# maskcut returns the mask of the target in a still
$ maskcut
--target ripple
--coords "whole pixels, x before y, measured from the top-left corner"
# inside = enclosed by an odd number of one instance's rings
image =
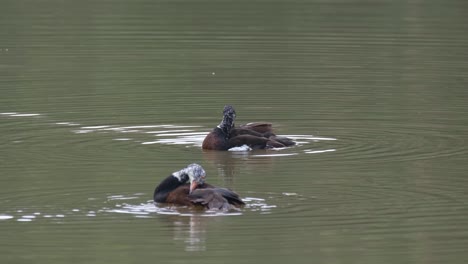
[[[33,219],[21,218],[16,220],[19,222],[31,222],[32,220]]]
[[[169,130],[153,131],[148,131],[144,133],[153,134],[161,134],[168,133],[185,132],[189,132],[194,130],[180,129],[177,129],[173,130]]]
[[[199,135],[206,136],[207,132],[192,132],[188,133],[189,132],[185,133],[169,133],[159,134],[155,136],[161,137],[165,137],[182,136],[188,136]]]
[[[0,115],[3,115],[13,117],[34,117],[39,116],[42,114],[34,113],[24,113],[8,112],[3,112],[5,113],[0,113]]]
[[[108,196],[107,199],[112,201],[113,200],[130,200],[140,198],[137,196],[132,196],[116,195],[111,195],[113,196]]]
[[[285,193],[275,194],[271,193],[263,194],[258,195],[267,197],[263,198],[252,196],[253,193],[243,199],[246,205],[242,208],[228,211],[210,210],[201,210],[197,208],[191,208],[183,206],[176,206],[160,204],[156,204],[151,200],[146,200],[142,202],[131,203],[130,200],[138,200],[149,195],[144,193],[138,193],[129,195],[119,194],[107,196],[99,199],[93,198],[90,203],[84,204],[83,207],[66,208],[66,205],[57,205],[37,206],[33,208],[25,207],[12,212],[4,213],[0,214],[0,220],[7,220],[16,218],[19,222],[33,222],[40,219],[48,219],[54,222],[65,218],[69,221],[84,220],[84,219],[105,217],[123,215],[127,215],[139,218],[142,216],[152,218],[158,215],[176,215],[184,217],[190,217],[194,216],[201,217],[226,216],[239,216],[248,213],[270,214],[280,207],[285,201],[289,204],[300,199],[302,196],[295,193]],[[98,206],[104,202],[106,206]],[[290,213],[295,210],[289,210]]]
[[[33,219],[37,217],[34,215],[23,215],[22,218]]]
[[[15,217],[10,215],[1,214],[0,216],[0,220],[7,220],[12,219]]]
[[[192,125],[168,124],[138,125],[129,126],[109,125],[101,124],[103,125],[83,126],[71,131],[76,134],[103,133],[133,133],[137,139],[126,137],[120,138],[122,137],[113,138],[114,141],[129,141],[138,143],[144,145],[151,145],[155,144],[166,145],[184,145],[188,147],[201,147],[205,136],[210,132],[205,130],[202,126]],[[337,140],[335,138],[327,137],[315,137],[312,135],[284,135],[298,142],[298,145],[308,144],[314,142]],[[241,147],[229,149],[232,151],[246,151],[246,149]],[[146,135],[150,135],[159,139],[149,141]],[[283,156],[297,155],[295,154],[287,154]],[[275,150],[288,149],[286,148],[280,148]],[[282,156],[280,155],[271,155],[272,156]],[[60,122],[63,123],[68,124],[68,122]],[[159,128],[162,130],[154,130]]]
[[[118,137],[111,139],[115,141],[129,141],[144,145],[158,144],[169,145],[184,145],[200,147],[203,140],[207,132],[194,130],[201,126],[187,125],[163,124],[158,124],[156,125],[141,125],[129,126],[107,125],[82,126],[77,129],[72,130],[73,133],[78,134],[103,133],[117,133],[115,134],[123,133],[127,134],[130,133],[135,135],[135,138],[123,137]],[[162,139],[152,140],[148,140],[148,136],[155,137],[162,137]],[[153,130],[156,128],[160,128],[163,130]]]
[[[81,125],[79,123],[69,122],[55,122],[54,124],[58,125],[71,126],[77,126]]]
[[[287,153],[283,154],[260,154],[252,155],[252,157],[277,157],[294,156],[299,154],[297,153]]]
[[[180,146],[200,148],[205,137],[209,132],[203,126],[179,124],[150,124],[132,125],[98,124],[87,125],[64,120],[52,121],[47,118],[41,118],[32,123],[28,121],[10,123],[11,139],[10,144],[29,144],[32,150],[24,154],[31,157],[26,160],[40,159],[42,164],[45,158],[61,159],[63,162],[70,161],[76,162],[80,161],[93,162],[92,155],[84,155],[91,147],[112,152],[116,147],[128,150],[136,148],[140,145],[153,145]],[[289,148],[281,148],[263,151],[264,152],[251,151],[250,157],[256,158],[265,157],[280,157],[295,156],[301,154],[319,154],[326,151],[320,151],[305,149],[306,145],[313,143],[336,141],[333,137],[316,137],[312,135],[295,134],[287,136],[298,142],[296,146]],[[11,112],[5,112],[1,115],[15,117],[19,114],[25,118],[31,118],[37,115],[46,116],[42,114],[35,114]],[[58,138],[62,139],[54,144],[54,148],[47,152],[47,156],[36,152],[46,148]],[[54,152],[63,149],[74,149],[66,152],[55,156]],[[245,152],[244,147],[230,149],[233,152]],[[146,147],[147,152],[152,150]],[[282,151],[280,153],[273,151]]]
[[[400,124],[394,124],[393,126],[383,129],[384,128],[373,129],[368,127],[364,131],[358,127],[353,128],[347,127],[347,133],[339,138],[339,140],[330,144],[330,149],[335,149],[337,154],[333,157],[342,160],[361,160],[396,161],[403,161],[429,159],[444,157],[468,155],[468,148],[465,147],[465,139],[456,135],[452,135],[450,131],[446,131],[430,128],[432,125],[425,126],[420,124],[416,126],[411,126]],[[341,131],[344,128],[336,128]]]
[[[250,211],[252,212],[259,211],[263,213],[269,212],[272,208],[276,208],[276,205],[266,204],[265,199],[252,197],[247,197],[242,200],[247,204],[242,209],[226,211],[214,210],[201,210],[197,208],[189,208],[185,206],[176,206],[160,204],[156,204],[151,200],[138,204],[122,203],[124,204],[116,204],[114,208],[105,208],[104,212],[123,214],[128,214],[136,216],[141,215],[161,214],[164,215],[194,216],[235,216],[242,215],[246,211]],[[118,198],[128,198],[132,199],[134,197],[123,196]]]
[[[336,151],[336,149],[332,149],[316,150],[307,149],[303,151],[305,152],[303,153],[310,154],[315,154],[319,153],[332,152]]]

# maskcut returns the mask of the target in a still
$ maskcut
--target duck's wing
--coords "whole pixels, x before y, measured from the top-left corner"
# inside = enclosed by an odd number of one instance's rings
[[[227,189],[220,188],[208,189],[195,189],[192,193],[188,195],[188,199],[193,203],[202,205],[210,209],[225,210],[229,210],[233,208],[233,206],[239,206],[244,205],[243,201],[240,198],[236,193]]]
[[[286,147],[292,146],[296,144],[293,140],[287,137],[281,136],[272,136],[268,138],[272,141],[275,141],[280,143],[284,145]]]
[[[273,132],[271,123],[261,122],[256,122],[254,123],[250,123],[243,125],[239,126],[239,128],[233,128],[231,133],[235,136],[244,135],[250,135],[258,137],[262,137],[270,139],[270,142],[267,143],[266,147],[272,147],[276,148],[292,146],[296,144],[293,140],[287,137],[282,136],[278,136]],[[247,139],[242,139],[245,140]]]
[[[227,200],[220,194],[214,191],[214,189],[196,189],[190,194],[189,194],[188,198],[192,203],[201,205],[207,208],[208,209],[225,210],[229,210],[231,207]]]
[[[191,202],[188,198],[189,190],[190,186],[187,184],[183,184],[185,185],[180,186],[168,194],[165,201],[163,202],[172,204],[189,206],[193,204]]]
[[[238,146],[246,145],[254,149],[262,149],[266,148],[267,144],[269,141],[269,139],[264,137],[260,137],[247,134],[243,134],[245,135],[234,136],[236,137],[231,137],[228,142],[229,149],[230,148]]]
[[[259,133],[263,134],[268,132],[273,133],[272,126],[272,124],[267,122],[251,122],[253,123],[244,124],[239,126],[240,128],[252,130]]]
[[[228,142],[228,149],[234,147],[236,147],[246,145],[253,149],[259,149],[278,148],[282,148],[287,146],[281,142],[285,141],[278,141],[271,138],[273,138],[277,136],[272,136],[268,138],[255,136],[248,134],[243,134],[245,135],[241,135],[230,138]]]
[[[258,137],[264,137],[268,138],[268,135],[266,136],[263,134],[247,128],[240,127],[236,127],[230,130],[230,138],[231,138],[242,135],[250,135]]]
[[[226,188],[214,188],[215,191],[220,194],[226,199],[227,199],[229,203],[237,206],[241,206],[245,205],[245,204],[239,196],[238,194],[233,191]]]

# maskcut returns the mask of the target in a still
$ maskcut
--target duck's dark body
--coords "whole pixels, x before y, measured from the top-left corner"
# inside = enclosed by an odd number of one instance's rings
[[[241,200],[237,194],[232,191],[228,189],[222,188],[217,188],[215,187],[213,188],[196,189],[192,193],[188,195],[188,199],[193,203],[204,207],[209,209],[228,210],[245,205],[245,203]]]
[[[226,150],[230,148],[229,140],[229,136],[224,133],[220,128],[216,127],[215,127],[212,132],[209,133],[205,138],[203,142],[202,147],[203,149],[222,150]]]
[[[202,206],[207,209],[214,209],[227,210],[244,205],[244,202],[240,198],[238,194],[230,190],[222,188],[218,188],[206,183],[197,186],[197,188],[189,194],[190,185],[182,178],[183,182],[179,181],[174,175],[170,175],[157,186],[154,192],[154,201],[158,203],[167,203],[188,206]]]
[[[260,122],[251,123],[237,127],[234,126],[235,110],[230,106],[226,106],[223,112],[223,121],[209,133],[205,138],[202,145],[202,149],[215,150],[227,150],[234,147],[246,145],[253,149],[280,148],[294,145],[296,143],[287,137],[280,137],[275,135],[272,130],[272,123]]]
[[[272,125],[271,123],[263,122],[252,122],[254,123],[249,123],[244,125],[240,125],[239,129],[247,129],[251,131],[254,131],[261,134],[270,133],[272,133],[273,132]]]
[[[263,149],[268,147],[271,142],[271,147],[284,147],[284,145],[278,146],[278,144],[275,144],[262,134],[256,132],[252,130],[244,129],[233,128],[227,136],[220,128],[217,127],[205,137],[202,146],[203,149],[218,150],[227,150],[233,147],[247,145],[253,149]]]

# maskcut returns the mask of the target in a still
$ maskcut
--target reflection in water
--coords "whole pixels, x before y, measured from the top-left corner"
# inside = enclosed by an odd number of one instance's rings
[[[249,158],[251,153],[247,152],[239,152],[221,151],[203,150],[202,153],[204,160],[212,164],[217,170],[220,177],[225,181],[223,186],[232,187],[233,183],[236,174],[238,176],[241,170],[248,170],[250,165],[253,161]],[[271,165],[271,161],[270,157],[265,159],[261,159],[256,163],[262,163],[266,168]]]
[[[174,240],[184,242],[186,251],[202,251],[206,250],[206,235],[207,227],[210,223],[207,223],[213,219],[208,217],[203,217],[199,215],[190,215],[188,216],[169,216],[165,219],[173,223],[174,236]]]
[[[65,221],[74,221],[78,220],[85,221],[108,222],[111,215],[128,215],[137,218],[152,218],[165,221],[171,223],[174,241],[183,241],[186,251],[203,251],[207,249],[206,246],[207,235],[210,229],[210,225],[220,217],[226,217],[239,216],[249,212],[256,212],[262,214],[270,213],[272,209],[276,208],[276,205],[269,204],[262,198],[250,197],[246,197],[242,200],[247,204],[240,210],[226,211],[208,210],[203,210],[181,206],[173,206],[156,204],[151,200],[140,203],[131,203],[149,195],[145,193],[134,193],[132,194],[114,194],[99,198],[90,198],[94,204],[106,204],[106,206],[99,208],[73,208],[51,211],[47,208],[36,208],[35,212],[27,208],[23,209],[19,209],[14,212],[0,212],[0,221],[7,221],[28,222],[32,224],[38,221],[49,221],[53,223],[62,223]],[[278,194],[277,197],[272,197],[271,200],[279,200],[279,198],[290,196],[286,194]],[[164,226],[160,222],[158,225]]]
[[[233,184],[234,176],[253,170],[261,166],[263,171],[273,170],[275,163],[275,158],[281,157],[294,156],[302,154],[319,154],[327,152],[333,152],[337,149],[323,147],[319,149],[306,149],[305,146],[312,144],[319,144],[323,141],[324,142],[335,140],[334,138],[316,137],[309,135],[287,135],[287,137],[291,138],[295,141],[300,142],[296,146],[284,148],[261,150],[251,150],[243,148],[237,148],[236,151],[224,151],[202,150],[203,159],[212,164],[217,169],[218,173],[225,181],[226,187],[234,186]]]
[[[133,215],[138,218],[142,218],[155,217],[154,213],[159,214],[159,219],[162,219],[173,224],[174,240],[185,242],[185,251],[203,251],[207,248],[205,244],[206,238],[207,223],[211,218],[206,216],[235,215],[239,215],[239,213],[209,212],[201,213],[185,207],[168,207],[155,205],[152,201],[147,201],[149,202],[136,205],[128,204],[116,205],[116,208],[108,209],[107,212],[129,214]]]
[[[121,203],[120,205],[119,201],[126,200],[131,200],[135,198],[135,195],[128,196],[124,195],[112,195],[107,198],[111,201],[117,201],[113,208],[104,208],[102,211],[109,213],[128,214],[133,215],[137,218],[157,218],[172,223],[174,240],[183,242],[185,246],[185,251],[202,251],[206,250],[206,239],[208,231],[212,222],[219,217],[237,216],[242,215],[246,212],[256,212],[260,214],[270,214],[272,209],[277,208],[277,205],[269,204],[263,198],[251,197],[246,197],[242,200],[247,204],[240,210],[226,211],[208,210],[201,210],[193,208],[189,208],[184,206],[172,206],[155,204],[151,201],[139,204]],[[292,196],[294,200],[298,194],[284,193],[282,194],[269,194],[272,200],[277,200],[287,198]]]

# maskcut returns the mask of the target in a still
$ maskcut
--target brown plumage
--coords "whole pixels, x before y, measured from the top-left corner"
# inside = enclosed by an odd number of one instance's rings
[[[188,206],[200,206],[207,209],[224,210],[228,210],[243,206],[244,204],[239,195],[231,190],[224,188],[218,188],[204,182],[205,180],[205,172],[201,166],[197,164],[191,164],[183,169],[174,173],[163,180],[155,189],[153,197],[154,201],[158,203],[165,203]]]
[[[183,184],[176,188],[170,192],[168,194],[164,203],[174,204],[179,205],[191,206],[194,204],[193,203],[189,197],[189,194],[190,184]],[[202,184],[204,185],[199,185],[195,191],[199,189],[208,188],[214,188],[214,186],[207,184]]]
[[[209,133],[205,138],[202,145],[202,149],[217,150],[227,150],[233,147],[246,145],[253,149],[278,148],[295,145],[294,141],[286,137],[280,137],[275,135],[272,130],[272,124],[265,122],[257,122],[238,126],[240,127],[235,127],[234,122],[236,116],[236,112],[232,106],[228,105],[224,107],[223,114],[223,121]]]
[[[198,204],[210,209],[225,210],[231,210],[246,204],[241,200],[240,200],[238,195],[229,189],[213,187],[214,188],[203,188],[194,190],[188,197],[191,202],[195,204]]]

